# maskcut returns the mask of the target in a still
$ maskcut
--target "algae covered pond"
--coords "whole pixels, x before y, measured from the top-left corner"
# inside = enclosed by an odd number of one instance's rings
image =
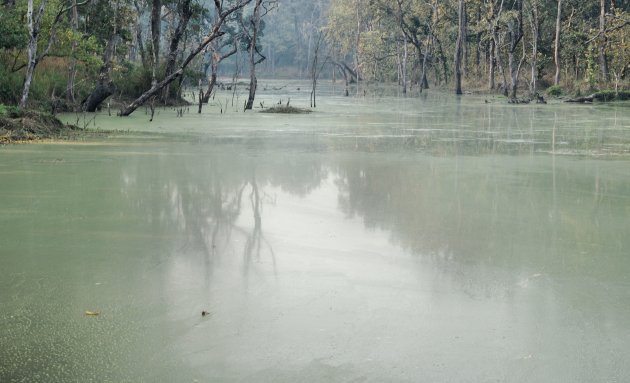
[[[152,124],[142,110],[127,119],[99,115],[91,126],[125,132],[102,141],[0,147],[0,382],[62,382],[386,382],[581,382],[630,381],[630,234],[630,109],[624,104],[595,106],[543,105],[508,106],[499,100],[434,94],[406,99],[375,94],[357,98],[335,97],[330,89],[311,115],[284,116],[237,112],[218,99],[199,116],[192,110],[179,119],[171,109],[161,109]],[[267,91],[260,100],[269,106],[288,96],[296,106],[305,106],[309,95],[293,84],[289,93]]]

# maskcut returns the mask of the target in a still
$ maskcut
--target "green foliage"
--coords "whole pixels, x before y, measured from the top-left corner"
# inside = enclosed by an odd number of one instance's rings
[[[127,62],[125,65],[121,66],[120,70],[114,72],[113,79],[116,86],[117,92],[129,97],[138,97],[145,91],[151,88],[152,74],[151,69],[141,66],[137,66]]]
[[[556,97],[562,96],[564,93],[564,91],[562,87],[558,85],[553,85],[546,89],[546,91],[547,95],[551,96]]]
[[[5,49],[24,48],[27,44],[28,40],[28,36],[25,24],[20,19],[14,9],[7,7],[0,7],[0,49]]]
[[[21,93],[21,88],[23,80],[23,76],[18,73],[13,73],[8,70],[5,66],[0,63],[0,103],[13,104],[17,104],[19,96]]]

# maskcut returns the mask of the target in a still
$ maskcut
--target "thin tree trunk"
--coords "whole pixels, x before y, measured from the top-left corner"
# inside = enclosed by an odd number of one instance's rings
[[[522,0],[516,0],[515,5],[517,13],[516,14],[516,20],[513,19],[508,22],[508,31],[510,38],[510,48],[508,52],[508,64],[511,78],[510,89],[510,98],[516,98],[520,70],[525,57],[524,52],[518,65],[516,62],[516,51],[524,36],[523,32],[522,7]]]
[[[605,50],[606,49],[607,39],[605,33],[606,27],[605,0],[600,0],[600,16],[599,23],[600,21],[599,30],[600,39],[599,50],[599,61],[602,80],[606,82],[609,81],[608,63]]]
[[[136,17],[136,40],[139,53],[141,58],[142,64],[146,69],[150,64],[147,58],[146,51],[144,45],[143,37],[142,32],[143,29],[142,24],[142,20],[143,10],[139,2],[135,0],[134,4],[137,13]]]
[[[152,37],[151,41],[152,45],[152,87],[155,87],[157,84],[157,75],[159,68],[159,53],[160,49],[161,29],[161,12],[162,4],[161,0],[152,0],[151,21],[151,31]]]
[[[181,16],[177,26],[174,31],[170,42],[165,73],[165,76],[169,76],[175,69],[176,65],[180,42],[181,39],[186,29],[193,12],[191,5],[191,0],[183,0],[181,6]],[[167,85],[164,91],[163,100],[165,103],[169,97],[169,86]]]
[[[74,86],[76,77],[76,73],[77,61],[74,55],[78,46],[78,42],[73,38],[72,46],[71,48],[72,56],[70,64],[68,68],[68,78],[66,90],[66,99],[70,102],[75,103],[75,97]],[[70,15],[70,22],[72,30],[75,34],[78,30],[78,9],[76,0],[72,0],[72,7]]]
[[[260,10],[263,0],[256,0],[252,22],[252,32],[250,40],[249,52],[250,68],[250,86],[248,98],[245,108],[245,110],[252,110],[257,88],[256,68],[257,62],[256,63],[257,46],[256,48],[261,17],[260,14]]]
[[[532,31],[532,51],[531,70],[530,89],[530,93],[533,97],[537,93],[538,65],[537,57],[538,53],[539,34],[540,34],[539,27],[540,29],[538,4],[536,0],[532,0],[531,5],[531,18],[530,22]]]
[[[555,72],[554,81],[554,85],[559,85],[560,81],[560,58],[559,54],[560,44],[561,22],[562,4],[562,0],[557,0],[557,9],[556,26],[555,35],[554,54]]]
[[[455,93],[460,96],[462,93],[461,83],[462,79],[462,66],[463,46],[465,16],[464,13],[465,9],[464,4],[464,0],[459,0],[458,13],[458,35],[455,48],[455,56],[454,60],[455,74]]]
[[[33,76],[36,67],[38,63],[37,48],[38,50],[38,40],[43,13],[46,6],[47,0],[42,0],[37,15],[33,18],[34,9],[33,0],[28,0],[27,9],[27,22],[29,34],[29,41],[27,51],[27,62],[25,78],[24,80],[22,94],[19,105],[22,108],[26,107],[27,103]]]
[[[489,43],[489,79],[488,86],[490,90],[494,90],[496,85],[495,84],[495,72],[496,64],[495,43],[494,39],[491,39]]]
[[[403,56],[401,65],[402,73],[402,80],[403,94],[407,94],[407,72],[408,50],[408,44],[407,37],[403,32]]]

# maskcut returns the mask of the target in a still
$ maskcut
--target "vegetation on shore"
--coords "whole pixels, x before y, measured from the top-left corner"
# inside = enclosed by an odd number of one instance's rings
[[[262,113],[281,114],[307,114],[313,112],[310,109],[300,108],[288,105],[275,105],[275,106],[265,109],[261,111]]]
[[[24,110],[14,107],[10,107],[0,104],[0,144],[4,144],[20,142],[25,142],[49,139],[66,139],[75,138],[83,131],[76,126],[64,124],[51,114],[30,110]]]

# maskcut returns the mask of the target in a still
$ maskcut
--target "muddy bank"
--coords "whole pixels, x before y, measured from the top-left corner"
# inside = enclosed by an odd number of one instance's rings
[[[68,139],[76,137],[82,130],[73,125],[66,125],[52,115],[30,110],[11,110],[0,116],[0,144],[23,142],[51,139]]]

